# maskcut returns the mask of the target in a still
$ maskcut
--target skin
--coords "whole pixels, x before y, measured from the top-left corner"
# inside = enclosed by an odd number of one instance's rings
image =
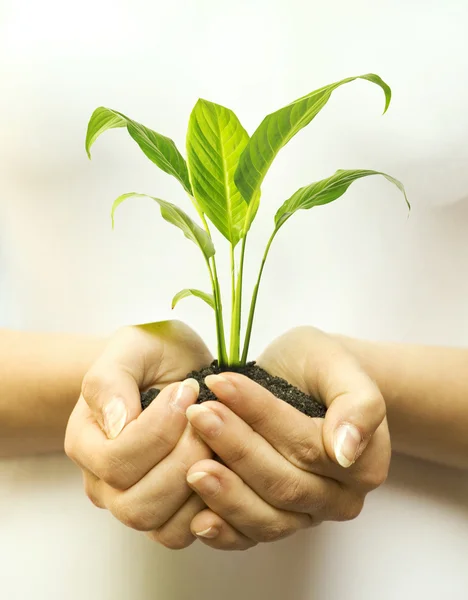
[[[385,480],[390,456],[386,411],[395,451],[467,469],[468,451],[465,433],[468,420],[468,350],[375,343],[328,335],[311,327],[295,329],[274,341],[257,361],[262,367],[321,399],[329,407],[325,421],[308,419],[252,382],[236,374],[224,374],[225,381],[212,378],[207,382],[222,402],[194,406],[197,385],[189,381],[181,388],[180,381],[189,371],[211,362],[211,355],[199,337],[179,321],[122,329],[108,340],[3,332],[1,338],[0,448],[4,455],[16,454],[25,443],[27,453],[59,448],[63,442],[65,421],[77,396],[84,372],[82,394],[69,420],[65,447],[68,454],[82,469],[87,494],[96,505],[110,509],[117,518],[170,548],[184,548],[196,538],[217,549],[246,549],[259,542],[273,541],[326,519],[345,520],[359,515],[366,494]],[[150,408],[140,415],[139,390],[154,386],[164,389]],[[343,444],[342,424],[348,432],[353,425],[355,445]],[[223,464],[212,460],[213,451],[223,459]]]
[[[233,373],[207,378],[207,383],[220,401],[190,407],[187,411],[188,420],[204,442],[222,459],[223,464],[210,460],[204,460],[192,466],[186,480],[205,502],[208,508],[197,515],[191,523],[192,531],[208,545],[220,549],[246,549],[258,543],[278,540],[306,527],[316,525],[325,520],[341,521],[353,519],[361,512],[367,493],[382,484],[387,476],[391,453],[385,406],[381,393],[356,360],[337,340],[313,329],[316,354],[312,345],[306,349],[302,335],[311,340],[312,330],[296,330],[273,343],[258,360],[260,366],[273,373],[284,377],[308,393],[320,399],[328,408],[326,419],[310,419],[297,411],[245,377]],[[344,466],[338,462],[342,426],[357,430],[356,444]]]
[[[170,540],[165,544],[179,548],[186,547],[195,540],[190,528],[190,522],[205,506],[200,497],[193,493],[186,481],[186,474],[193,462],[211,457],[212,452],[193,431],[185,416],[186,409],[197,401],[199,384],[194,380],[179,381],[189,372],[210,363],[213,357],[197,334],[180,322],[172,321],[145,326],[125,328],[115,335],[83,379],[82,394],[70,417],[65,439],[65,452],[82,469],[85,491],[95,505],[110,510],[115,517],[129,527],[145,532],[152,539],[165,543],[165,532],[168,528]],[[141,412],[140,391],[152,387],[163,389],[157,398],[145,411]]]
[[[303,527],[303,520],[292,522],[289,513],[307,512],[314,524],[323,519],[321,510],[325,510],[325,518],[340,520],[340,507],[345,506],[345,518],[352,518],[359,513],[365,494],[385,480],[388,464],[386,460],[387,441],[385,419],[379,424],[381,407],[378,397],[361,377],[363,372],[377,383],[385,399],[394,451],[429,460],[451,467],[468,468],[468,445],[466,434],[468,419],[468,350],[370,342],[329,335],[310,327],[296,329],[277,339],[257,361],[267,371],[287,379],[305,391],[322,399],[329,409],[319,435],[312,436],[313,428],[301,429],[302,415],[297,415],[286,406],[279,408],[265,391],[255,390],[252,383],[234,374],[225,375],[234,388],[229,390],[217,380],[211,386],[223,404],[210,403],[188,409],[187,414],[190,422],[205,442],[219,454],[229,469],[215,462],[203,460],[188,471],[188,481],[210,508],[197,515],[191,525],[205,544],[221,549],[244,549],[261,542],[279,538]],[[354,464],[346,470],[338,468],[330,460],[333,454],[333,433],[342,421],[356,425],[362,440]],[[271,479],[269,455],[275,448],[280,455],[274,459],[276,477],[284,457],[301,470],[284,478],[275,486]],[[308,473],[339,483],[338,491],[326,486],[318,491]],[[267,515],[262,499],[275,508],[289,511]],[[215,428],[207,417],[209,411],[221,420]],[[260,442],[256,434],[270,443],[270,449]],[[272,496],[265,482],[269,481],[276,493]],[[319,506],[306,503],[311,498],[319,502]],[[287,433],[283,423],[289,424]]]
[[[81,397],[69,421],[65,444],[66,453],[82,468],[86,492],[95,505],[108,509],[123,523],[174,549],[186,547],[197,537],[219,549],[244,549],[260,541],[271,541],[326,520],[346,520],[359,515],[366,494],[385,480],[390,458],[390,446],[383,399],[377,387],[342,346],[324,335],[321,346],[328,342],[329,353],[322,352],[322,377],[317,381],[313,378],[315,392],[330,408],[325,420],[311,420],[243,376],[226,374],[237,391],[226,391],[226,383],[212,378],[209,384],[222,402],[194,406],[198,394],[193,381],[166,385],[193,369],[212,360],[200,340],[189,342],[195,334],[178,323],[178,336],[154,328],[125,330],[112,341],[84,379]],[[336,431],[343,424],[360,428],[362,439],[345,465],[349,467],[367,446],[366,455],[350,469],[340,466],[336,453]],[[224,435],[203,429],[199,413],[205,414],[211,410],[225,422]],[[154,403],[141,414],[138,390],[154,386],[165,387]],[[201,487],[200,472],[208,473],[224,484],[215,501]],[[261,360],[265,364],[278,353],[274,344]],[[109,414],[122,405],[125,409],[125,418]],[[352,376],[353,388],[346,396],[344,387]],[[226,467],[211,458],[214,452],[221,457]],[[140,347],[130,360],[128,347]],[[244,512],[233,508],[233,504],[246,507]]]
[[[334,337],[357,358],[364,369],[378,384],[386,401],[388,418],[392,437],[392,445],[397,452],[452,467],[468,469],[468,438],[466,434],[468,423],[468,349],[462,348],[426,346],[407,344],[379,343],[339,336]]]
[[[63,438],[67,421],[80,393],[83,376],[106,345],[107,340],[92,337],[64,334],[50,334],[0,330],[0,458],[49,452],[63,451]]]

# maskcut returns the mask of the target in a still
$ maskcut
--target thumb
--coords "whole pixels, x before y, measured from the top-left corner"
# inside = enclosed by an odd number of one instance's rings
[[[333,338],[316,331],[313,331],[303,338],[305,384],[307,389],[322,400],[327,407],[327,411],[323,425],[322,433],[324,446],[330,459],[342,467],[348,468],[358,459],[365,449],[376,430],[384,420],[386,415],[386,406],[381,393],[374,381],[367,375],[355,357],[342,345]]]
[[[386,417],[386,408],[384,400],[377,386],[351,357],[345,354],[341,357],[335,354],[333,363],[330,367],[329,380],[334,382],[328,388],[328,394],[322,396],[328,408],[323,428],[323,440],[327,453],[331,459],[342,467],[348,468],[360,457],[375,432]]]
[[[82,384],[82,395],[92,412],[96,420],[109,439],[115,439],[121,432],[127,423],[135,419],[141,412],[139,385],[134,375],[122,365],[99,359],[86,375]]]
[[[327,454],[332,461],[344,468],[350,467],[359,457],[365,449],[373,435],[385,418],[386,408],[384,400],[377,386],[365,372],[355,357],[334,337],[312,327],[299,327],[280,337],[271,344],[257,362],[268,371],[279,375],[323,402],[327,407],[327,413],[323,422],[322,439]]]
[[[82,385],[82,395],[92,412],[95,419],[109,439],[115,439],[127,424],[132,421],[141,413],[140,388],[146,388],[154,379],[155,373],[159,368],[163,352],[163,342],[160,336],[151,334],[142,327],[124,327],[113,334],[103,352],[85,376]]]

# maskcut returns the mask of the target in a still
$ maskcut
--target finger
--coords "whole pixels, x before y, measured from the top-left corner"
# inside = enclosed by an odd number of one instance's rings
[[[136,418],[141,413],[140,395],[139,388],[134,375],[118,365],[99,360],[86,375],[82,384],[82,395],[93,413],[96,420],[109,439],[114,439],[119,435],[126,424]]]
[[[161,362],[163,356],[164,344],[160,336],[151,336],[138,328],[123,328],[113,337],[112,342],[107,345],[103,353],[84,377],[82,385],[82,395],[93,413],[96,420],[109,438],[113,439],[118,436],[126,424],[136,418],[141,413],[140,391],[145,381],[146,373],[144,356],[151,354],[151,363],[157,367]]]
[[[388,475],[391,457],[391,446],[389,442],[389,434],[387,420],[385,419],[377,429],[369,441],[365,451],[353,465],[353,466],[347,469],[341,469],[349,478],[343,478],[349,486],[366,493],[377,488],[385,482]]]
[[[358,489],[369,491],[385,481],[390,458],[386,420],[382,424],[369,442],[368,450],[350,469],[344,469],[330,458],[325,450],[323,429],[327,419],[312,419],[306,416],[285,402],[276,398],[268,391],[248,378],[235,373],[223,373],[222,378],[211,376],[206,379],[208,385],[222,403],[249,425],[266,440],[288,461],[300,469],[339,481]]]
[[[157,542],[170,549],[182,549],[187,547],[195,541],[196,537],[191,530],[191,522],[206,506],[201,498],[197,495],[193,493],[181,508],[165,523],[158,529],[151,531],[146,534],[150,539]]]
[[[313,473],[332,477],[339,474],[339,470],[329,458],[323,446],[322,435],[323,419],[314,419],[306,416],[285,402],[277,398],[267,390],[250,379],[239,374],[226,372],[221,375],[210,376],[206,378],[206,384],[219,400],[246,423],[280,453],[285,459],[299,468]]]
[[[82,474],[84,489],[85,493],[94,506],[101,509],[105,509],[106,507],[103,500],[102,495],[100,491],[99,479],[91,472],[83,468]]]
[[[189,484],[204,501],[209,508],[246,537],[257,542],[267,542],[279,540],[309,525],[311,521],[309,515],[280,510],[268,504],[243,482],[241,478],[230,470],[217,462],[205,460],[194,465],[187,474],[187,480]]]
[[[211,455],[205,444],[201,442],[191,427],[187,427],[173,452],[152,469],[147,475],[130,488],[124,491],[117,490],[101,481],[97,482],[92,494],[120,521],[129,527],[141,531],[150,531],[158,529],[168,521],[185,503],[192,492],[186,481],[186,475],[188,470],[195,462]]]
[[[246,550],[257,545],[257,542],[248,538],[238,531],[218,515],[209,509],[205,509],[197,514],[193,519],[190,526],[193,535],[200,539],[204,544],[218,550]]]
[[[314,328],[302,327],[288,333],[288,347],[297,348],[297,353],[289,357],[293,364],[297,364],[297,370],[302,375],[296,379],[303,390],[322,400],[328,408],[323,429],[323,441],[329,458],[342,467],[349,468],[360,456],[368,444],[370,439],[385,417],[385,403],[376,385],[362,369],[358,362],[336,339]],[[273,375],[285,370],[276,357],[281,355],[281,346],[285,343],[283,336],[273,342],[258,362]]]
[[[146,375],[145,388],[157,381],[162,387],[167,384],[187,377],[187,373],[194,371],[211,364],[213,357],[205,344],[198,334],[181,321],[171,320],[141,326],[137,328],[149,335],[152,340],[156,337],[160,338],[163,344],[163,351],[160,363],[156,362],[153,356],[145,361]]]
[[[340,512],[344,510],[343,504],[351,501],[350,497],[351,491],[343,487],[336,481],[327,477],[318,476],[297,467],[275,450],[268,442],[228,408],[219,402],[205,402],[201,405],[194,405],[187,410],[187,417],[198,434],[223,462],[266,502],[279,509],[290,510],[318,515],[326,514],[332,519],[332,512]]]
[[[173,384],[163,389],[155,401],[133,421],[127,425],[121,434],[114,440],[108,440],[97,424],[85,401],[81,398],[75,407],[67,429],[65,444],[65,450],[68,456],[81,467],[89,470],[112,487],[123,490],[132,486],[143,477],[157,464],[170,454],[177,444],[187,424],[185,409],[196,401],[198,385],[194,380],[186,380],[184,384]]]
[[[186,374],[211,362],[211,355],[199,336],[184,324],[178,321],[162,322],[123,328],[115,334],[103,353],[84,378],[82,389],[83,396],[93,412],[97,421],[111,439],[117,437],[125,426],[141,413],[140,391],[156,385],[161,388],[172,382],[186,378]]]
[[[377,386],[367,375],[347,352],[336,354],[333,360],[326,360],[323,366],[322,398],[328,407],[323,428],[323,441],[328,455],[342,467],[348,468],[356,462],[363,453],[372,437],[385,418],[386,414],[386,406],[383,398]]]

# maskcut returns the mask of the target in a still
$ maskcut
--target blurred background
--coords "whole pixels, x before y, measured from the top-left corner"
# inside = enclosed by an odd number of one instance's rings
[[[194,1],[82,0],[78,3],[55,0],[0,0],[0,326],[23,329],[107,334],[121,325],[161,320],[173,316],[187,321],[215,348],[212,311],[198,300],[186,300],[171,314],[170,299],[182,287],[208,288],[203,260],[181,233],[162,220],[156,205],[147,199],[125,203],[117,214],[115,231],[111,231],[110,206],[117,195],[132,191],[148,193],[176,203],[189,212],[191,207],[178,183],[155,168],[123,130],[112,130],[96,142],[90,163],[83,148],[88,117],[98,105],[111,107],[174,139],[182,151],[190,109],[200,96],[232,108],[250,133],[268,113],[321,86],[351,75],[376,72],[392,85],[393,102],[383,117],[383,93],[368,82],[355,82],[337,90],[323,112],[282,151],[264,182],[261,208],[249,242],[247,285],[251,284],[278,206],[299,187],[332,174],[338,168],[369,168],[387,172],[404,181],[413,209],[409,217],[399,192],[382,178],[371,178],[355,183],[346,196],[331,205],[296,214],[278,235],[266,266],[253,336],[252,358],[274,337],[292,326],[306,323],[360,337],[454,345],[468,345],[468,41],[466,35],[468,5],[465,0],[330,0],[326,2],[299,0],[198,0]],[[63,456],[0,462],[0,578],[4,600],[129,600],[243,599],[250,600],[367,600],[465,598],[468,580],[464,550],[468,533],[468,475],[396,457],[388,484],[370,496],[360,518],[348,524],[329,524],[274,545],[257,548],[245,554],[221,554],[197,544],[179,553],[160,548],[92,506],[84,496],[78,470]]]

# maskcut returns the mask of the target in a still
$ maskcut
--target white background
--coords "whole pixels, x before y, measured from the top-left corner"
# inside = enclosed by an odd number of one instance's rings
[[[342,168],[367,168],[385,171],[403,180],[414,208],[409,220],[400,193],[381,178],[358,182],[346,197],[332,205],[295,216],[278,237],[267,266],[254,333],[253,355],[284,329],[304,322],[362,337],[468,345],[468,78],[467,3],[463,0],[328,0],[183,1],[85,0],[75,3],[52,0],[1,0],[0,11],[0,325],[18,328],[108,333],[120,325],[166,319],[172,294],[184,286],[208,287],[203,263],[192,245],[162,219],[151,201],[130,202],[119,210],[115,233],[110,229],[109,208],[114,197],[128,191],[146,192],[190,207],[178,185],[145,158],[123,129],[110,132],[97,142],[91,164],[84,154],[84,131],[92,110],[99,105],[112,107],[169,136],[183,149],[188,114],[199,96],[233,107],[250,132],[264,115],[315,88],[350,75],[376,71],[392,85],[394,97],[390,111],[382,118],[383,95],[377,87],[362,81],[340,88],[315,122],[281,153],[263,187],[263,202],[250,246],[249,282],[278,205],[297,188]],[[468,583],[466,561],[468,477],[464,474],[401,458],[395,459],[389,483],[369,497],[363,515],[353,523],[328,525],[285,541],[241,554],[216,553],[197,544],[179,554],[158,547],[90,505],[82,493],[79,472],[63,457],[0,463],[0,598],[7,600],[128,600],[340,599],[365,600],[466,598]],[[176,312],[214,344],[213,325],[208,307],[189,299]]]

